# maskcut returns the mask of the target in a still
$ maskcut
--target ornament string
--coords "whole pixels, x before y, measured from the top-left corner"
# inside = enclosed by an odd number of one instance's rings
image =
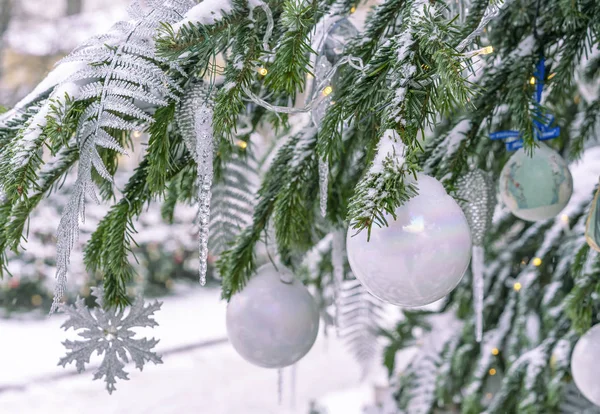
[[[362,60],[363,59],[351,56],[345,56],[338,61],[327,74],[322,82],[320,82],[308,104],[301,108],[284,106],[279,106],[271,104],[253,93],[247,86],[243,85],[242,89],[249,99],[256,104],[264,108],[274,112],[281,113],[290,114],[305,113],[310,111],[326,97],[322,92],[332,77],[339,66],[346,64],[357,70],[363,71],[364,65]]]
[[[296,381],[297,367],[297,363],[292,365],[291,370],[290,394],[290,405],[292,409],[295,409],[296,401]]]
[[[533,121],[534,128],[533,129],[534,136],[537,141],[544,141],[553,139],[558,137],[561,131],[559,126],[551,127],[555,120],[554,116],[548,113],[543,113],[541,104],[545,78],[545,66],[546,60],[543,52],[544,48],[543,41],[537,29],[537,22],[540,11],[541,4],[541,0],[536,1],[536,8],[534,18],[532,23],[533,29],[533,36],[539,46],[540,53],[540,57],[533,75],[529,82],[536,85],[533,97],[536,105],[535,112],[535,117]],[[505,145],[507,150],[512,151],[523,147],[522,132],[514,130],[507,130],[490,133],[490,140],[506,140]]]
[[[536,140],[541,141],[550,140],[556,138],[560,135],[560,126],[551,126],[555,120],[554,116],[548,113],[543,113],[541,109],[541,103],[544,85],[545,75],[545,58],[542,54],[533,75],[529,83],[537,85],[534,91],[534,98],[536,105],[535,115],[537,119],[533,119],[533,131]],[[505,130],[492,133],[489,136],[491,140],[505,140],[506,149],[510,151],[516,150],[523,147],[523,136],[522,132],[515,130]]]
[[[277,386],[278,404],[280,405],[282,404],[283,392],[283,370],[284,369],[280,368],[277,371]]]

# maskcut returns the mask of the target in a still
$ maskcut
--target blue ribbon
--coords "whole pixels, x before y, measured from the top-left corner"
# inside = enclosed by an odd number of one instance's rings
[[[534,133],[537,140],[542,141],[548,140],[556,138],[560,135],[560,126],[550,127],[555,119],[553,115],[549,114],[542,115],[538,113],[540,120],[533,120],[534,128]],[[491,140],[505,140],[506,150],[513,151],[523,147],[522,133],[515,130],[507,130],[491,133],[489,136]],[[545,58],[543,55],[536,66],[534,74],[536,81],[536,88],[534,96],[539,105],[541,102],[544,84],[545,72]]]

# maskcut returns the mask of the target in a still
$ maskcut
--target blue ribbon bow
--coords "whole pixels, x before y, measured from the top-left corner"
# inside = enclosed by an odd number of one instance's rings
[[[550,127],[556,118],[550,114],[543,115],[538,113],[541,122],[533,119],[534,129],[534,133],[537,140],[542,141],[548,140],[556,138],[560,135],[560,126]],[[515,130],[506,130],[495,132],[490,134],[490,139],[495,140],[505,140],[506,149],[510,151],[516,150],[523,147],[522,133]],[[534,95],[537,103],[540,104],[544,85],[545,71],[545,58],[542,56],[536,67],[534,75],[536,79],[536,89]]]

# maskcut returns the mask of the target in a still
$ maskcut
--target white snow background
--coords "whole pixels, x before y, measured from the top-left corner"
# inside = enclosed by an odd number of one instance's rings
[[[156,350],[163,354],[163,365],[150,365],[141,373],[129,364],[130,381],[120,381],[112,395],[108,395],[103,382],[91,380],[93,371],[89,369],[79,375],[57,378],[53,376],[75,371],[74,367],[61,368],[55,364],[65,351],[61,344],[64,339],[75,337],[72,330],[66,332],[59,328],[66,317],[55,315],[43,320],[0,320],[0,414],[56,413],[67,414],[124,413],[131,414],[154,413],[158,414],[179,413],[226,414],[308,413],[310,401],[322,398],[319,405],[327,407],[330,414],[357,414],[362,412],[362,406],[370,400],[373,392],[372,380],[360,381],[359,367],[343,344],[331,334],[326,338],[321,334],[310,353],[296,365],[295,399],[291,391],[293,384],[291,368],[284,371],[283,402],[279,405],[277,394],[277,371],[255,367],[243,360],[226,340],[225,321],[226,302],[220,300],[218,288],[195,289],[164,299],[162,308],[154,318],[161,324],[156,328],[139,330],[140,335],[161,338]],[[335,392],[348,390],[340,395]]]

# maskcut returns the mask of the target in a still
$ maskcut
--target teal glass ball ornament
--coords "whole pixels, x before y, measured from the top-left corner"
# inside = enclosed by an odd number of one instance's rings
[[[596,405],[600,406],[600,378],[598,374],[597,364],[600,359],[600,324],[594,326],[579,339],[574,348],[571,357],[571,370],[573,379],[577,387],[580,391],[588,400]]]
[[[567,164],[563,158],[555,151],[541,142],[531,156],[522,148],[515,152],[504,166],[499,179],[499,190],[501,200],[516,217],[529,221],[537,221],[549,219],[556,216],[568,203],[573,191],[573,180]]]
[[[306,355],[312,347],[317,337],[319,325],[319,310],[313,298],[305,286],[293,276],[290,271],[281,266],[277,269],[270,263],[259,268],[256,275],[252,277],[244,289],[233,296],[228,305],[226,313],[226,326],[229,339],[233,347],[244,359],[253,364],[265,368],[282,368],[293,364]]]
[[[367,240],[367,231],[362,231],[357,234],[351,227],[348,231],[347,242],[347,256],[354,275],[371,294],[381,300],[396,305],[406,307],[415,307],[427,305],[441,299],[455,288],[462,278],[470,262],[472,243],[470,228],[462,210],[455,200],[447,194],[441,183],[434,178],[423,174],[417,174],[418,195],[396,209],[396,220],[391,214],[385,214],[388,227],[372,227],[370,240]]]

